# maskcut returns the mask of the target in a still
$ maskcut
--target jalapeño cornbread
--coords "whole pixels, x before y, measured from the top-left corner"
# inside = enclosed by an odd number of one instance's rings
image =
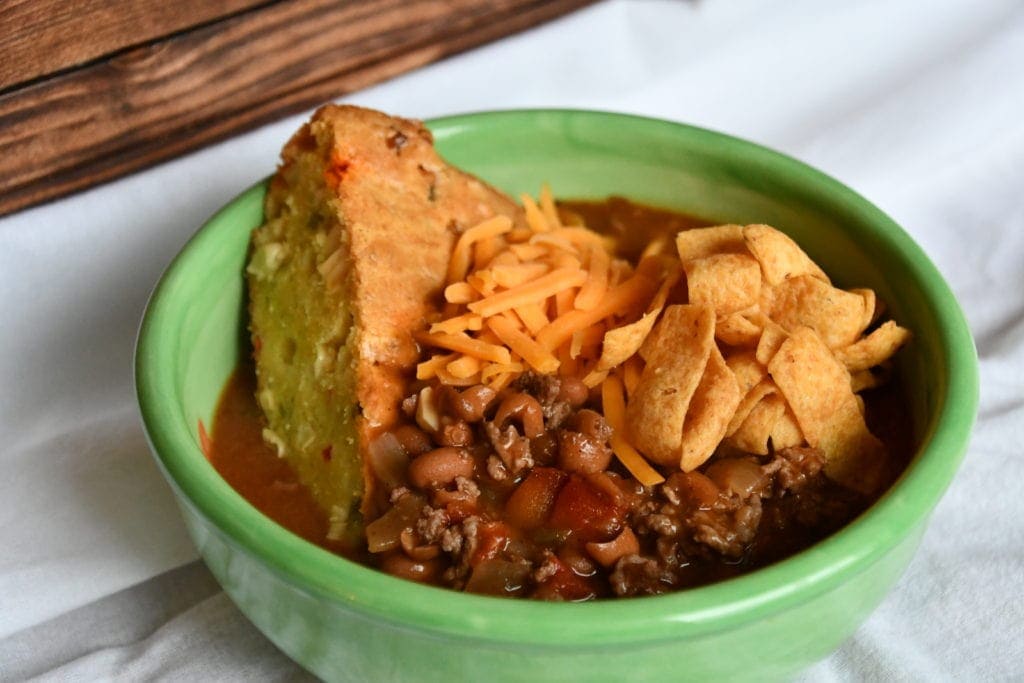
[[[257,399],[268,421],[264,436],[293,467],[320,506],[331,515],[333,532],[359,533],[359,507],[372,480],[364,471],[363,447],[395,421],[408,373],[420,357],[414,335],[436,311],[454,241],[461,231],[499,213],[520,222],[519,208],[508,198],[473,177],[446,164],[434,151],[431,134],[421,123],[351,106],[324,106],[284,146],[280,167],[271,181],[265,204],[265,223],[254,231],[252,254],[247,268],[251,333],[257,374]]]

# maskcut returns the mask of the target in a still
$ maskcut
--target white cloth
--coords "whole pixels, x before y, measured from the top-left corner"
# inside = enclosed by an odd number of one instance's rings
[[[398,114],[422,118],[491,108],[570,107],[626,111],[698,124],[757,141],[803,159],[857,189],[902,224],[934,260],[965,307],[981,356],[982,406],[973,443],[909,570],[880,608],[836,653],[803,674],[808,681],[980,679],[1024,678],[1024,495],[1021,449],[1024,435],[1024,8],[1020,0],[883,0],[853,2],[702,0],[698,2],[621,0],[599,4],[551,24],[422,69],[345,99]],[[0,220],[0,679],[293,679],[303,675],[241,616],[197,561],[172,498],[147,450],[132,391],[132,346],[144,303],[161,271],[194,230],[218,207],[273,168],[280,146],[305,116],[295,116],[185,157],[72,197]]]

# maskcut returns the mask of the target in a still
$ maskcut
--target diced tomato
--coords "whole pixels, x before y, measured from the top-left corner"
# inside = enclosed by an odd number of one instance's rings
[[[538,585],[534,592],[533,597],[548,600],[579,601],[594,598],[597,594],[597,590],[593,580],[577,575],[572,569],[556,556],[551,556],[545,561],[554,565],[555,569],[554,573]]]
[[[598,489],[581,476],[573,473],[561,489],[555,501],[548,523],[552,528],[569,530],[581,541],[605,541],[614,537],[620,531],[623,521],[624,509],[617,505],[615,499],[606,491]]]
[[[443,505],[444,509],[452,523],[458,523],[470,516],[478,513],[478,507],[474,501],[469,501],[458,499],[454,499],[447,502]]]
[[[329,187],[336,190],[338,186],[342,181],[350,166],[349,160],[339,158],[336,154],[332,156],[331,163],[324,171],[324,178]]]
[[[477,546],[470,560],[470,565],[474,567],[484,560],[493,559],[506,548],[510,535],[510,530],[507,525],[502,522],[486,522],[479,525],[477,531]]]
[[[542,467],[535,467],[510,496],[505,506],[505,516],[515,526],[524,530],[532,530],[545,525],[558,493],[566,478],[566,473],[558,469]]]

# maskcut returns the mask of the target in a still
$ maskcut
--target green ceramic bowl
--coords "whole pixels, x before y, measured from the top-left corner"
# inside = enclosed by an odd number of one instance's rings
[[[843,286],[872,286],[890,306],[892,315],[916,335],[903,354],[901,375],[912,397],[912,416],[920,447],[904,477],[866,513],[829,539],[783,562],[719,584],[664,596],[582,604],[554,604],[473,596],[405,582],[337,557],[304,541],[263,517],[220,478],[200,452],[196,422],[210,423],[218,395],[238,359],[243,318],[243,268],[250,231],[262,221],[262,183],[240,195],[202,227],[167,270],[152,297],[141,328],[136,355],[136,381],[142,416],[158,462],[175,492],[192,537],[213,573],[245,614],[284,652],[325,679],[364,681],[412,681],[772,679],[784,677],[826,655],[848,637],[882,599],[911,560],[930,515],[964,456],[977,407],[977,361],[972,339],[952,292],[920,248],[888,216],[846,187],[802,163],[759,146],[706,130],[646,118],[582,111],[510,111],[449,117],[430,123],[443,156],[511,193],[536,192],[544,180],[565,198],[603,198],[611,193],[727,222],[772,224],[790,233]]]

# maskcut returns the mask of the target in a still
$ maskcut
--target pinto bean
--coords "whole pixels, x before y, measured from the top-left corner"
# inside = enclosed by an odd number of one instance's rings
[[[600,442],[605,442],[610,438],[612,431],[604,417],[593,410],[585,409],[579,411],[572,420],[576,430]]]
[[[423,454],[414,459],[409,465],[408,474],[411,483],[418,488],[425,489],[432,486],[447,485],[460,476],[468,478],[472,477],[474,466],[474,462],[470,454],[461,449],[452,447],[441,447]]]
[[[449,403],[453,411],[458,418],[468,423],[475,423],[483,419],[497,395],[495,391],[486,385],[474,385],[449,397]]]
[[[557,396],[557,400],[564,401],[574,407],[578,407],[584,404],[589,397],[589,388],[584,384],[582,380],[574,376],[566,376],[561,378]]]
[[[545,431],[543,412],[541,405],[536,398],[525,393],[517,392],[506,397],[498,407],[494,422],[500,429],[508,419],[513,418],[520,420],[523,435],[531,439],[539,437]]]
[[[576,574],[580,576],[587,577],[594,575],[596,571],[596,567],[591,557],[575,544],[565,544],[558,552],[559,559],[564,563]]]
[[[429,436],[415,425],[409,424],[403,424],[393,429],[392,432],[405,452],[411,456],[415,456],[429,451],[433,446]]]
[[[558,439],[556,433],[552,431],[548,431],[535,439],[530,440],[530,451],[535,463],[539,465],[550,465],[554,463],[558,454]]]
[[[383,571],[394,576],[423,583],[431,583],[437,580],[441,572],[443,565],[440,558],[425,560],[416,560],[409,557],[400,551],[394,551],[382,556],[380,567]]]
[[[718,500],[720,489],[709,477],[696,471],[691,472],[677,472],[671,475],[662,486],[672,489],[679,498],[698,508],[705,509],[710,508]]]
[[[622,487],[616,482],[617,476],[605,471],[591,473],[586,475],[586,481],[598,490],[606,493],[617,507],[628,507],[628,497]]]
[[[602,471],[607,468],[611,461],[612,453],[607,445],[590,436],[576,431],[566,430],[560,430],[558,434],[558,464],[561,469],[572,472],[589,473],[594,473]]]
[[[441,429],[437,437],[439,442],[444,446],[462,447],[471,445],[474,439],[472,429],[467,422],[460,420],[449,424],[445,424]]]
[[[436,558],[440,552],[440,548],[436,545],[432,544],[428,545],[417,545],[416,535],[412,529],[408,528],[403,530],[400,536],[400,544],[403,551],[409,558],[418,561],[424,561]]]
[[[591,542],[585,544],[586,551],[600,564],[605,567],[612,567],[621,557],[640,553],[639,541],[630,527],[626,526],[619,535],[612,540],[604,543]]]

